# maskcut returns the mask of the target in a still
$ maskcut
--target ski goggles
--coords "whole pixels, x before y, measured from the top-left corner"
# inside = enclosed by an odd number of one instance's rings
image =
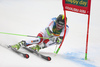
[[[60,21],[58,21],[57,24],[61,25],[59,26],[64,26],[66,24],[64,22]]]
[[[57,23],[56,26],[60,28],[64,27],[64,25]]]

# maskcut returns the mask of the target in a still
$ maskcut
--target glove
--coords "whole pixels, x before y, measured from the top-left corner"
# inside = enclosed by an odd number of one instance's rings
[[[56,38],[52,33],[49,37],[49,41],[50,40],[58,44],[60,44],[62,41],[63,40],[59,37]]]
[[[54,37],[54,35],[52,34],[50,34],[49,37],[50,38]]]
[[[56,43],[59,44],[61,44],[62,40],[61,38],[57,37],[56,39]]]
[[[56,40],[56,38],[54,37],[50,37],[49,40],[52,40],[50,41],[55,42]]]

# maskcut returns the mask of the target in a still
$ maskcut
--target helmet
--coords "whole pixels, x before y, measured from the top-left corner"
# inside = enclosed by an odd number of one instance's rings
[[[61,25],[65,25],[65,20],[64,15],[61,14],[57,17],[56,22],[57,23]],[[66,16],[66,20],[67,22],[67,18]]]

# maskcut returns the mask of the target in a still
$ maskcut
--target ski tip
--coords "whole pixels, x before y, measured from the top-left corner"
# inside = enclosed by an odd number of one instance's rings
[[[51,57],[47,57],[47,60],[50,61],[51,61]]]
[[[22,55],[26,58],[29,58],[29,55],[27,54]]]

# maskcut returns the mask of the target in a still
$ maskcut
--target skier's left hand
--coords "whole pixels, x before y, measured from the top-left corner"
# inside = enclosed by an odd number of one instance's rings
[[[49,40],[50,40],[58,44],[60,44],[62,41],[63,40],[59,37],[55,38],[57,37],[53,37],[55,36],[52,34],[49,36]]]
[[[56,39],[56,43],[59,44],[61,44],[62,40],[61,38],[57,37]]]

